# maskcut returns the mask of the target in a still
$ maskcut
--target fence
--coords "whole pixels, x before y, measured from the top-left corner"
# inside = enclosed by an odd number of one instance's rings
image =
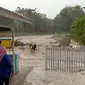
[[[45,61],[46,66],[46,70],[51,70],[66,71],[71,71],[72,72],[85,70],[85,50],[81,48],[76,49],[65,47],[58,47],[53,45],[51,46],[46,46],[46,63]]]

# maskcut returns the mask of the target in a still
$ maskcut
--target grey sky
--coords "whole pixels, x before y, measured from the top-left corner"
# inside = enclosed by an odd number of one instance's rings
[[[38,11],[41,13],[43,13],[47,15],[47,17],[51,18],[55,18],[53,17],[57,16],[55,15],[59,13],[61,9],[68,5],[78,5],[76,4],[83,6],[85,5],[85,0],[0,0],[0,6],[10,10],[14,10],[18,7],[16,6],[27,8],[34,8],[32,9],[37,8],[37,12]]]

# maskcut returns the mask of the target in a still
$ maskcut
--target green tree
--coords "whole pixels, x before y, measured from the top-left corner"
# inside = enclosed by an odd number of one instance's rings
[[[73,23],[71,27],[71,38],[75,40],[81,44],[85,45],[85,15],[80,18],[76,19]]]
[[[70,31],[70,27],[73,21],[78,18],[84,15],[85,13],[83,9],[84,9],[84,8],[78,5],[78,6],[73,7],[71,6],[66,7],[62,9],[58,15],[57,15],[53,21],[54,21],[54,23],[53,27],[56,31],[60,31],[69,32]]]
[[[36,9],[30,9],[17,7],[17,10],[16,8],[15,13],[19,14],[23,16],[25,16],[34,20],[34,26],[32,26],[28,24],[26,26],[26,23],[24,29],[23,27],[24,32],[37,32],[35,33],[40,32],[51,32],[52,30],[51,29],[52,25],[51,27],[51,22],[52,20],[47,18],[45,14],[42,14],[36,11]],[[19,22],[21,24],[19,25],[23,25],[23,23]],[[18,26],[16,22],[15,25],[16,26]],[[22,28],[16,27],[18,28],[22,30]],[[21,27],[23,26],[19,26]]]

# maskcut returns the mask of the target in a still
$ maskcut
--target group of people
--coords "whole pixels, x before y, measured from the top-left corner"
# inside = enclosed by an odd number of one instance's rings
[[[0,43],[0,85],[4,85],[5,82],[5,85],[9,85],[9,81],[12,69],[12,62],[9,55],[8,55],[5,47],[3,46],[1,46],[1,40]]]

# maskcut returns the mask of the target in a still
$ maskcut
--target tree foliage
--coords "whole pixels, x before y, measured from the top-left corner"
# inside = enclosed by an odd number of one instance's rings
[[[80,43],[81,44],[85,45],[85,15],[80,18],[74,21],[74,22],[71,27],[71,35],[72,39],[73,39]]]
[[[54,18],[54,24],[53,29],[54,27],[55,31],[60,31],[69,32],[70,31],[70,27],[73,21],[78,18],[84,15],[85,14],[83,8],[82,7],[78,5],[78,6],[73,7],[71,6],[66,7],[62,9],[58,15]]]
[[[57,14],[57,15],[54,19],[50,19],[46,17],[46,14],[42,14],[37,11],[36,9],[32,9],[17,7],[17,8],[14,12],[23,16],[25,16],[34,20],[35,21],[33,26],[29,24],[24,24],[23,22],[15,21],[14,23],[15,29],[16,27],[15,31],[18,32],[22,31],[26,32],[30,32],[35,33],[33,32],[40,33],[46,33],[61,32],[70,32],[71,26],[74,21],[84,15],[85,15],[84,8],[85,10],[85,8],[78,5],[76,6],[69,6],[65,7],[61,10],[59,14]]]
[[[51,26],[51,19],[48,19],[45,14],[41,14],[41,13],[39,13],[36,11],[36,9],[27,9],[27,8],[20,8],[20,7],[17,7],[17,9],[15,10],[15,13],[22,15],[22,16],[25,16],[34,20],[34,26],[33,26],[29,24],[25,26],[24,28],[19,28],[19,25],[22,25],[21,27],[23,26],[23,23],[17,21],[15,21],[15,26],[16,26],[16,28],[18,28],[21,29],[22,31],[24,30],[24,32],[51,32],[51,28],[52,26]],[[22,30],[22,29],[24,29]],[[20,24],[19,24],[20,23]],[[17,31],[17,30],[16,31]]]

